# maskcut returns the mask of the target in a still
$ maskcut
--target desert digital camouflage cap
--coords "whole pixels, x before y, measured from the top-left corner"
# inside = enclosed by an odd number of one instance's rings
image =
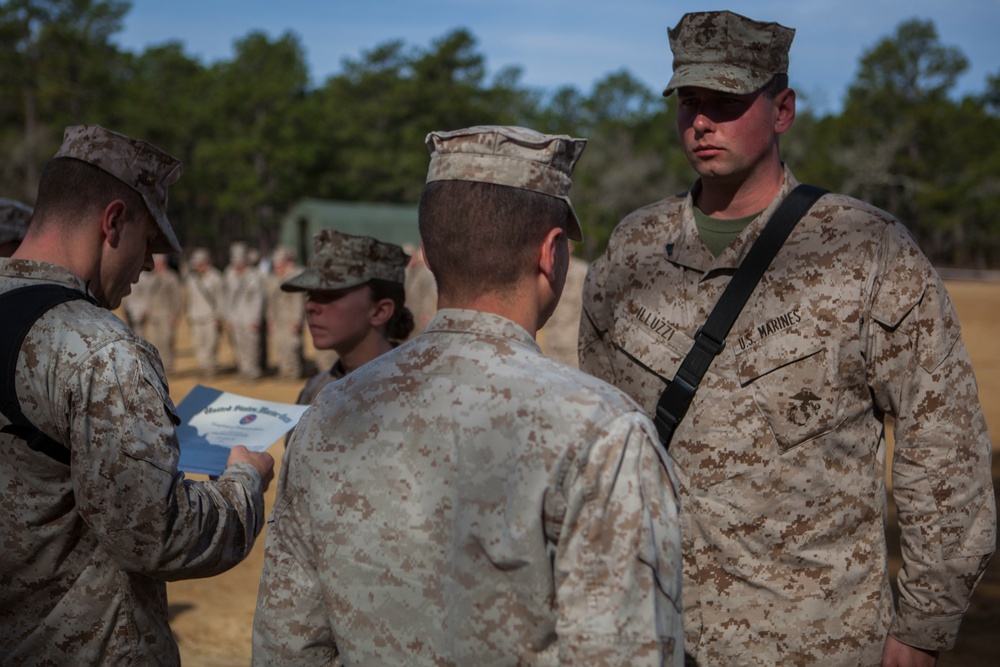
[[[382,242],[370,237],[344,234],[330,228],[316,233],[314,237],[314,253],[307,269],[282,284],[281,289],[288,292],[314,290],[333,290],[349,288],[376,279],[404,284],[406,267],[410,258],[399,245]]]
[[[10,199],[0,198],[0,243],[5,243],[23,240],[32,216],[32,208],[24,204]]]
[[[249,255],[249,249],[246,243],[242,242],[234,242],[230,245],[229,254],[230,263],[238,263],[236,262],[244,263],[248,261]]]
[[[582,241],[582,231],[568,195],[571,184],[571,174],[586,144],[586,139],[575,139],[565,135],[547,135],[527,128],[508,126],[477,126],[448,132],[433,132],[427,135],[426,142],[431,154],[427,182],[452,180],[485,182],[528,190],[556,197],[565,201],[569,207],[571,219],[567,232],[570,239]]]
[[[788,72],[789,62],[788,55],[795,31],[774,22],[759,22],[729,11],[685,13],[675,28],[668,30],[671,49],[674,55],[672,77],[663,94],[668,97],[676,88],[689,86],[740,94],[752,93],[764,86],[777,74]]]
[[[190,264],[211,263],[211,257],[209,252],[206,248],[198,247],[193,250],[190,257]]]
[[[141,195],[161,232],[161,237],[154,251],[169,252],[181,252],[181,247],[167,217],[167,188],[181,176],[181,164],[179,160],[144,141],[136,140],[96,125],[80,125],[65,128],[63,145],[56,154],[55,158],[74,158],[88,163],[110,174],[134,189]]]
[[[285,245],[277,245],[272,252],[271,260],[276,264],[295,260],[295,253],[293,249]]]

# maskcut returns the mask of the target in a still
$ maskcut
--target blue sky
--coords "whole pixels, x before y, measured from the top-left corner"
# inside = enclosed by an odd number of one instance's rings
[[[671,57],[666,32],[685,12],[727,8],[758,20],[774,20],[797,30],[791,53],[791,83],[817,111],[838,111],[862,53],[908,18],[932,19],[943,44],[959,47],[970,61],[970,68],[958,83],[958,93],[982,92],[988,75],[1000,73],[1000,0],[799,0],[795,1],[749,0],[720,4],[688,1],[640,0],[192,0],[135,0],[116,42],[133,52],[173,39],[183,43],[188,54],[208,63],[232,57],[233,42],[256,29],[276,38],[288,30],[300,36],[314,84],[340,71],[343,58],[358,58],[361,53],[389,40],[401,39],[408,45],[429,48],[433,41],[456,28],[467,28],[476,38],[491,74],[510,64],[523,67],[522,84],[549,90],[570,84],[587,94],[595,81],[624,68],[657,92],[669,79]]]

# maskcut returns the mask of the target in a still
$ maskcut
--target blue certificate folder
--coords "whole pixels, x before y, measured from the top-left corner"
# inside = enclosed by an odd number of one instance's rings
[[[212,444],[193,427],[189,423],[194,416],[212,404],[224,392],[197,384],[176,408],[182,423],[177,429],[178,440],[182,443],[178,468],[186,472],[199,473],[217,476],[224,471],[231,447]]]
[[[176,431],[180,448],[179,468],[186,472],[218,475],[223,472],[232,447],[242,445],[253,451],[263,451],[282,438],[296,425],[308,406],[267,401],[198,385],[176,406],[181,422]]]

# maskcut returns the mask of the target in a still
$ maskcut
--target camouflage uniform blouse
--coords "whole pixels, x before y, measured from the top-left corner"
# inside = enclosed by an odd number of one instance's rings
[[[681,665],[682,659],[679,607],[680,561],[674,484],[651,425],[624,393],[543,356],[529,333],[509,320],[491,314],[449,309],[438,312],[423,335],[376,359],[324,389],[299,424],[286,453],[268,537],[254,632],[254,665],[320,665],[342,659],[345,664],[426,665]]]
[[[266,306],[266,293],[265,278],[255,266],[247,266],[241,275],[232,267],[228,267],[223,275],[223,295],[224,301],[223,316],[235,326],[259,325],[264,319]]]
[[[213,266],[209,266],[203,274],[191,269],[185,279],[188,311],[187,316],[190,324],[200,324],[209,323],[214,324],[223,317],[225,308],[224,301],[224,293],[222,273]]]
[[[156,351],[111,313],[84,300],[60,304],[40,318],[25,340],[17,361],[16,384],[23,412],[33,424],[72,450],[69,467],[30,449],[24,440],[0,433],[0,663],[22,665],[179,664],[179,655],[167,621],[166,581],[214,575],[231,567],[247,556],[264,520],[260,475],[247,463],[233,465],[214,483],[193,483],[177,471],[178,449],[174,428],[176,417]],[[50,264],[0,259],[0,292],[31,284],[56,283],[84,291],[84,284],[65,270]]]
[[[681,491],[686,642],[701,664],[773,664],[879,665],[886,632],[906,643],[931,649],[951,647],[973,588],[995,547],[995,513],[990,468],[990,443],[972,371],[952,305],[939,278],[902,226],[885,213],[845,196],[826,195],[799,224],[756,289],[704,379],[669,448]],[[605,255],[593,264],[586,283],[580,345],[581,367],[627,391],[652,415],[662,390],[692,345],[693,339],[768,217],[796,183],[788,171],[779,197],[716,259],[700,241],[693,217],[691,195],[672,197],[632,213],[614,232]],[[899,506],[905,566],[898,579],[902,597],[895,615],[887,573],[884,415],[895,418],[894,496]]]
[[[333,366],[327,371],[317,373],[312,376],[300,392],[295,403],[302,405],[310,405],[325,386],[342,378],[347,374],[340,359],[337,359]]]

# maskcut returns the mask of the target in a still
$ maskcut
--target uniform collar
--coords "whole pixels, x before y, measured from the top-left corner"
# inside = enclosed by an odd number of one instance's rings
[[[31,282],[35,281],[49,283],[55,283],[90,294],[84,281],[64,267],[46,262],[22,259],[0,258],[0,276]]]
[[[437,311],[427,327],[426,332],[468,333],[503,338],[518,342],[540,352],[540,348],[534,338],[521,326],[509,319],[496,314],[481,311],[460,309],[442,309]]]
[[[347,374],[346,370],[343,365],[342,360],[338,358],[328,372],[330,376],[336,379],[340,379],[346,376]]]
[[[713,257],[701,239],[694,217],[694,200],[702,187],[700,179],[694,184],[683,202],[678,236],[674,239],[668,239],[664,248],[668,261],[690,268],[701,271],[706,277],[718,270],[733,270],[739,266],[774,212],[787,195],[798,183],[789,168],[785,165],[783,183],[778,193],[765,210],[717,257]]]

